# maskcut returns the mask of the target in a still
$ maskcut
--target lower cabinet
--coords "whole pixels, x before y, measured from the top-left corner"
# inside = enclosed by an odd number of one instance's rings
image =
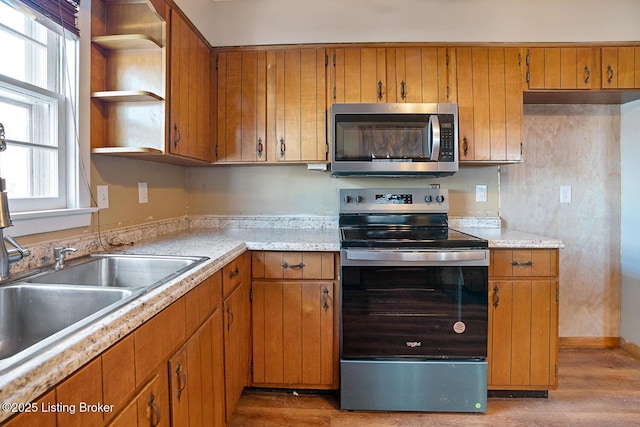
[[[488,381],[489,389],[498,390],[548,390],[557,388],[558,320],[558,249],[509,250],[497,249],[491,251],[491,259],[489,271],[489,298]]]
[[[253,252],[252,305],[253,363],[252,385],[258,387],[304,388],[313,389],[338,389],[338,336],[336,328],[338,324],[336,296],[337,292],[337,279],[335,254],[320,252]]]
[[[222,302],[222,272],[217,272],[128,335],[35,401],[38,412],[17,415],[3,424],[10,427],[87,426],[225,426],[225,411],[233,411],[233,407],[226,408],[225,395]]]
[[[247,252],[228,264],[223,270],[223,287],[225,291],[223,306],[224,358],[224,369],[226,404],[226,421],[228,422],[245,387],[249,384],[251,349],[251,311],[250,254]]]
[[[224,426],[224,376],[222,360],[222,327],[220,309],[214,312],[196,332],[169,360],[171,415],[171,425],[178,426]]]

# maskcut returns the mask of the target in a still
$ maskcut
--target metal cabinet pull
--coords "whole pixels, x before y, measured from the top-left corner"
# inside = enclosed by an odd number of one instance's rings
[[[381,100],[383,99],[383,85],[381,79],[378,83],[378,99]]]
[[[235,270],[229,273],[229,278],[232,279],[238,276],[240,272],[239,271],[238,267],[236,266]]]
[[[152,411],[150,415],[151,426],[154,427],[160,424],[161,418],[161,412],[160,408],[155,402],[155,397],[153,393],[154,392],[152,392],[149,397],[148,404]],[[155,414],[155,417],[152,415]]]
[[[468,140],[465,136],[463,139],[463,153],[465,157],[468,155],[468,150],[469,146],[468,144]]]
[[[289,269],[301,268],[301,269],[305,267],[305,264],[301,262],[297,264],[289,264],[286,262],[285,262],[281,264],[282,267],[286,269],[288,268]]]
[[[329,294],[329,290],[326,288],[324,288],[323,291],[323,307],[326,312],[329,308],[328,300]]]
[[[180,400],[181,398],[182,393],[186,387],[187,385],[187,378],[186,373],[180,368],[182,368],[179,362],[178,362],[176,366],[176,371],[175,371],[178,376],[178,384],[177,399]]]
[[[494,291],[493,300],[493,306],[494,308],[498,308],[500,300],[499,289],[496,284],[495,286],[494,284],[493,293]]]
[[[514,261],[511,263],[513,267],[514,266],[520,267],[523,266],[532,266],[534,261],[530,260],[526,262],[522,262]]]
[[[614,72],[612,67],[610,66],[612,65],[608,65],[607,67],[607,71],[608,75],[607,82],[609,84],[611,84],[612,80],[614,76]]]
[[[406,97],[406,85],[404,80],[402,80],[401,83],[401,98],[404,100]]]
[[[280,141],[280,152],[281,156],[283,156],[285,155],[286,147],[284,138],[281,138]]]
[[[174,143],[174,148],[177,148],[177,145],[181,138],[181,134],[177,126],[177,123],[174,123],[174,138],[173,145]]]
[[[584,81],[585,84],[588,84],[590,78],[590,74],[591,74],[588,66],[586,64],[584,67],[585,76]]]
[[[262,138],[258,138],[257,145],[257,153],[258,157],[262,157],[263,151],[263,145]]]
[[[227,307],[227,313],[228,319],[227,328],[229,331],[232,323],[233,323],[234,319],[233,312],[232,314],[231,307]]]

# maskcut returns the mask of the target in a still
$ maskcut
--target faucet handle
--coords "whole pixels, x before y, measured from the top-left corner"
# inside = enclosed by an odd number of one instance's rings
[[[30,250],[26,248],[23,248],[13,237],[9,236],[4,236],[4,240],[5,240],[15,247],[18,252],[19,254],[20,252],[21,257],[26,257],[31,255]]]

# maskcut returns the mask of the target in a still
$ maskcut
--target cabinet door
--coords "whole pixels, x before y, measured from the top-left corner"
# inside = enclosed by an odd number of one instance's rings
[[[147,384],[142,387],[127,403],[123,410],[107,423],[106,426],[113,427],[128,427],[132,426],[149,427],[162,427],[170,425],[169,414],[168,376],[164,363]]]
[[[594,52],[592,48],[529,48],[527,56],[528,69],[527,73],[528,89],[591,89],[593,80],[592,73],[594,73]]]
[[[270,127],[268,141],[272,160],[280,162],[327,161],[328,149],[326,142],[326,57],[324,49],[309,48],[273,51],[269,52],[267,58],[267,81],[268,123],[275,123],[275,127]]]
[[[90,426],[96,426],[101,424],[103,420],[103,413],[98,411],[80,411],[79,406],[80,402],[86,402],[91,404],[100,402],[109,403],[103,401],[102,384],[102,370],[101,359],[98,357],[75,373],[69,378],[56,387],[56,402],[62,405],[74,405],[77,411],[62,411],[57,413],[57,425],[62,426],[77,426],[81,427]]]
[[[266,149],[267,140],[266,129],[266,51],[245,51],[243,52],[222,52],[218,54],[217,59],[218,84],[217,89],[218,114],[217,127],[217,161],[224,162],[261,162],[267,160]]]
[[[521,74],[520,48],[457,48],[457,96],[459,112],[459,157],[460,161],[489,161],[493,162],[510,161],[519,161],[521,157],[522,124],[523,108]]]
[[[344,48],[334,50],[331,55],[332,59],[332,69],[330,78],[332,101],[336,103],[361,103],[394,102],[389,99],[389,89],[387,85],[387,56],[388,49],[382,48]],[[393,88],[393,97],[395,97],[395,88]]]
[[[313,387],[325,388],[333,385],[336,366],[334,362],[333,310],[334,300],[334,282],[278,282],[257,281],[253,283],[253,384],[262,386]]]
[[[222,328],[220,310],[216,310],[188,340],[183,347],[170,358],[169,365],[172,425],[207,426],[224,426],[223,393],[223,384],[220,380],[223,374],[221,336],[219,332]]]
[[[225,390],[226,418],[228,422],[244,388],[248,383],[250,368],[250,320],[251,314],[250,295],[250,283],[244,282],[237,287],[223,303],[224,344],[225,378]]]
[[[212,150],[209,142],[210,138],[209,126],[210,122],[210,53],[207,45],[189,25],[179,12],[172,8],[171,15],[171,81],[169,135],[169,153],[209,161],[211,161]]]
[[[489,330],[488,353],[489,369],[488,378],[489,387],[493,389],[548,389],[557,386],[556,368],[557,352],[557,280],[498,280],[490,282],[489,299],[490,303],[489,314]]]
[[[448,70],[448,48],[430,48],[410,47],[408,48],[388,48],[387,53],[387,78],[389,90],[388,102],[434,103],[439,102],[452,102],[449,97]]]
[[[640,48],[628,47],[613,47],[611,48],[602,48],[602,83],[601,85],[603,89],[617,89],[640,88]]]

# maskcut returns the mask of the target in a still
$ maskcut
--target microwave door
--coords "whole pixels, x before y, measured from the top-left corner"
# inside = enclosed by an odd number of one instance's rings
[[[440,126],[439,119],[437,115],[432,115],[429,117],[428,134],[428,147],[426,147],[425,153],[430,153],[430,161],[439,161],[440,145]]]

